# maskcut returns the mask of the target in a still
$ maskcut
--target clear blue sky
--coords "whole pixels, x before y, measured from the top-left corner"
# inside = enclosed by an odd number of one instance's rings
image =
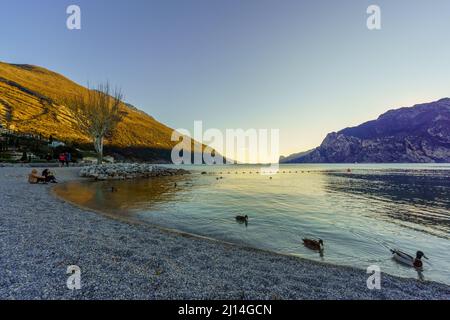
[[[288,154],[317,146],[328,133],[372,119],[389,109],[437,99],[450,95],[450,0],[421,1],[309,0],[101,0],[18,0],[12,1],[0,0],[0,61],[34,64],[54,70],[81,84],[92,83],[107,80],[122,87],[128,101],[171,127],[193,129],[193,120],[203,120],[206,127],[224,128],[279,128],[281,135],[281,154]],[[82,12],[82,31],[71,31],[66,28],[66,7],[71,4],[80,5]],[[366,10],[369,4],[378,4],[382,11],[382,30],[370,32],[366,27]]]

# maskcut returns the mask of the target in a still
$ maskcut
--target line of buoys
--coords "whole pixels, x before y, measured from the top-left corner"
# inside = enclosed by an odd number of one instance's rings
[[[304,173],[304,171],[300,172],[296,171],[295,172],[291,171],[285,171],[279,172],[281,171],[275,171],[277,172],[272,172],[272,174],[295,174]],[[200,173],[203,175],[209,174],[209,175],[228,174],[232,174],[234,173],[232,172],[220,172],[214,173],[216,172],[209,172],[207,173],[205,172]],[[233,174],[258,174],[258,171],[252,172],[254,171],[250,171],[246,172],[247,171],[237,172],[237,171]],[[309,170],[308,173],[310,172]]]
[[[309,171],[311,170],[305,171],[288,171],[285,170],[281,171],[275,171],[270,173],[275,174],[300,174],[316,172],[329,172],[325,170],[317,171]],[[207,175],[218,175],[229,174],[233,174],[233,172],[227,171],[229,172],[222,172],[224,171],[218,172],[206,172],[204,171],[200,173],[203,175],[209,174]],[[235,171],[234,174],[238,175],[239,174],[257,174],[260,172],[258,171],[244,171],[238,172],[240,171]],[[344,172],[351,173],[353,171],[349,168],[344,170],[346,171]]]

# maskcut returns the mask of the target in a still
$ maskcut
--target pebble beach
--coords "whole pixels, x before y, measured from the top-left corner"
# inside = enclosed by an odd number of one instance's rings
[[[104,215],[76,206],[54,196],[52,192],[52,185],[31,185],[26,182],[30,167],[0,167],[0,299],[334,299],[450,299],[450,287],[436,282],[424,282],[382,274],[381,289],[369,290],[365,284],[369,275],[363,270],[310,261],[296,257],[277,254],[166,230],[155,226],[129,223],[112,219]],[[69,265],[78,265],[81,270],[81,290],[69,290],[65,284],[69,275],[65,273]],[[78,176],[80,168],[52,168],[60,183],[82,178]]]

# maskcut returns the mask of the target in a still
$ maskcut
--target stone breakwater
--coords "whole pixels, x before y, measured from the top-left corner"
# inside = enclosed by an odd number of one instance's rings
[[[145,178],[163,176],[169,176],[190,174],[188,170],[169,168],[148,164],[109,164],[107,165],[94,165],[82,168],[79,173],[80,177],[91,178],[98,180],[120,180],[140,178]]]

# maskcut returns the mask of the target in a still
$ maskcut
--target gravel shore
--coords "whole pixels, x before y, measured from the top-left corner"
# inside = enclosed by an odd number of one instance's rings
[[[320,263],[232,245],[170,232],[152,226],[124,223],[72,205],[54,197],[51,192],[52,185],[31,185],[27,183],[27,175],[31,168],[5,167],[0,169],[0,299],[7,299],[450,299],[450,287],[443,284],[406,279],[382,274],[381,290],[369,290],[366,285],[368,274],[363,270]],[[81,267],[81,290],[69,290],[66,286],[67,276],[66,271],[69,264]],[[77,179],[79,168],[55,168],[55,172],[60,181]]]

